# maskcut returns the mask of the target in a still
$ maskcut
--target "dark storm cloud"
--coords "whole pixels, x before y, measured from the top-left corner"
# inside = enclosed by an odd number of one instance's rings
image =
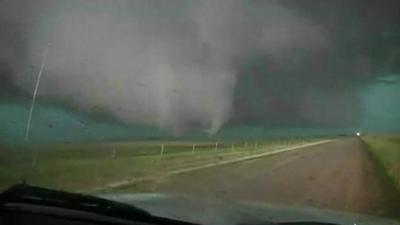
[[[60,0],[19,1],[10,0],[0,2],[1,50],[0,56],[1,76],[8,81],[1,88],[16,86],[29,93],[38,69],[43,48],[50,43],[47,63],[39,95],[67,102],[77,108],[91,111],[101,109],[128,123],[155,124],[178,133],[191,126],[201,127],[215,133],[225,122],[238,123],[258,122],[269,126],[338,126],[357,125],[361,108],[357,93],[359,88],[374,81],[376,77],[399,72],[399,7],[394,2],[334,1],[139,1]]]
[[[309,20],[322,30],[328,44],[326,49],[317,48],[312,44],[291,49],[278,59],[269,52],[243,60],[235,92],[235,122],[250,121],[270,126],[304,126],[353,127],[358,126],[363,114],[359,91],[368,84],[375,83],[377,77],[400,72],[400,11],[399,2],[393,1],[280,1],[287,8],[295,9],[298,16]],[[293,36],[297,36],[296,29],[289,28]]]

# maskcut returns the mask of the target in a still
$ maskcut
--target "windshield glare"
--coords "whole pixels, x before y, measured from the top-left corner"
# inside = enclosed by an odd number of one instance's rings
[[[0,191],[21,182],[52,189],[101,196],[182,196],[204,200],[278,206],[302,209],[330,210],[398,220],[400,213],[400,33],[400,3],[396,1],[267,1],[247,0],[206,1],[100,0],[2,0],[0,7]]]

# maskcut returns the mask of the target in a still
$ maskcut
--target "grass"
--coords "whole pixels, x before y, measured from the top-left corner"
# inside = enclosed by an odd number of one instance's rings
[[[398,190],[400,190],[400,136],[373,136],[369,137],[362,138],[366,144],[372,155],[377,161],[384,170]]]
[[[42,145],[16,149],[4,148],[0,149],[0,189],[25,179],[31,184],[69,191],[87,190],[130,179],[149,176],[156,177],[161,177],[167,172],[241,157],[273,150],[279,148],[318,140],[319,139],[272,139],[252,141],[230,142],[219,142],[217,152],[215,148],[216,142],[204,141],[199,142],[183,141],[138,141],[64,144]],[[163,143],[164,151],[161,156],[161,147]],[[195,153],[191,152],[195,143]]]

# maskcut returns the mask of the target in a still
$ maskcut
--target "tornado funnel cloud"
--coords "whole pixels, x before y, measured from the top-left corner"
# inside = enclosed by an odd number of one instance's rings
[[[229,120],[232,114],[233,93],[237,78],[237,68],[236,61],[260,51],[276,50],[276,48],[286,48],[287,43],[294,44],[298,40],[284,40],[277,44],[272,40],[284,35],[280,31],[271,35],[268,30],[277,24],[264,21],[280,12],[285,22],[291,25],[310,26],[305,20],[297,24],[298,19],[283,7],[271,3],[269,11],[259,18],[247,17],[242,2],[229,0],[192,2],[188,4],[171,4],[155,1],[116,1],[111,4],[107,1],[58,1],[52,2],[41,0],[34,3],[24,2],[30,19],[35,22],[32,27],[23,27],[27,37],[27,49],[26,60],[39,68],[37,53],[43,44],[51,41],[52,47],[46,64],[45,79],[41,80],[39,95],[58,99],[79,109],[91,111],[99,108],[127,123],[136,124],[157,125],[178,134],[193,126],[199,127],[212,134],[218,131],[223,124]],[[33,77],[26,70],[16,67],[20,72],[16,73],[14,78],[18,86],[28,92],[35,79],[28,83],[26,77]],[[249,35],[254,29],[260,31],[258,36],[249,41]],[[257,6],[249,5],[248,10],[257,14]],[[316,33],[311,26],[306,32]],[[248,28],[247,24],[257,24],[252,28]]]

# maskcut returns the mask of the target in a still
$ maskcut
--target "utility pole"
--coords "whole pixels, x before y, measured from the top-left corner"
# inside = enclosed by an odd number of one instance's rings
[[[31,123],[33,111],[36,99],[37,94],[41,79],[42,75],[46,62],[46,60],[47,52],[50,46],[50,43],[49,43],[44,50],[42,55],[42,59],[40,68],[36,81],[31,104],[28,117],[27,126],[26,124],[25,141],[27,142],[29,138]]]
[[[28,143],[30,131],[32,118],[33,111],[39,86],[40,84],[41,77],[46,63],[47,52],[49,48],[50,44],[49,42],[48,44],[43,51],[42,56],[40,69],[38,75],[36,79],[34,91],[32,97],[31,105],[30,106],[28,118],[26,127],[24,141]],[[32,155],[32,160],[31,164],[33,172],[37,165],[37,156],[35,150],[33,150]]]

